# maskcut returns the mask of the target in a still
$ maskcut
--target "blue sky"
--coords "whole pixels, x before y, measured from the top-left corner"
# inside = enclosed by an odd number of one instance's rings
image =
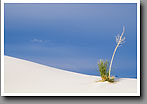
[[[120,77],[137,77],[137,14],[137,9],[136,4],[5,4],[5,22],[4,30],[5,54],[6,55],[23,59],[54,67],[75,72],[93,75],[99,75],[98,67],[97,62],[101,59],[107,60],[110,62],[114,49],[116,45],[115,36],[121,33],[124,24],[126,29],[124,35],[126,38],[126,42],[120,47],[118,49],[115,55],[112,67],[112,75]]]

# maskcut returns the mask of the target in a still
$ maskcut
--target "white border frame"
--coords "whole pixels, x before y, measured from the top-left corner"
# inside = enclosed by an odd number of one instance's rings
[[[1,0],[1,96],[140,96],[140,0]],[[137,93],[5,93],[4,90],[4,3],[137,3]]]

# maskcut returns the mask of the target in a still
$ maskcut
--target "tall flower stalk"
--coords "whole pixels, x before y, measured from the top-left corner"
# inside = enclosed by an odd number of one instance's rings
[[[117,48],[125,42],[125,37],[123,37],[123,35],[125,31],[125,27],[123,25],[123,31],[120,36],[119,33],[116,37],[116,42],[117,44],[114,50],[111,60],[109,68],[109,76],[108,76],[110,80],[110,76],[112,64],[114,58]]]

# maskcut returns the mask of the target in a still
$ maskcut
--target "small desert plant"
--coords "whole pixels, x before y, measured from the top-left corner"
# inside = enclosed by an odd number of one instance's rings
[[[101,76],[102,81],[101,79],[102,82],[106,81],[110,82],[114,82],[114,77],[109,78],[109,73],[107,69],[108,69],[108,66],[109,64],[107,60],[106,61],[100,60],[100,62],[98,62],[99,71]]]
[[[115,77],[112,76],[111,78],[111,74],[110,76],[112,64],[117,48],[118,50],[118,47],[122,45],[125,41],[125,37],[123,37],[125,31],[125,27],[123,25],[123,31],[120,36],[119,33],[116,37],[116,42],[117,44],[114,50],[110,63],[108,72],[107,73],[108,63],[106,59],[105,63],[103,60],[100,60],[100,62],[98,64],[99,69],[102,80],[103,81],[115,82],[114,81]]]
[[[100,60],[100,62],[98,62],[99,71],[102,79],[102,81],[106,81],[108,76],[107,67],[108,69],[108,63],[106,59],[106,61]]]

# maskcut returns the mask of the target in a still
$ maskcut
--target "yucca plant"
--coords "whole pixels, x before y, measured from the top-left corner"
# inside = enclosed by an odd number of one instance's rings
[[[125,41],[125,37],[123,37],[125,31],[125,27],[123,25],[123,31],[120,36],[119,33],[116,37],[116,42],[117,44],[114,50],[111,60],[109,68],[109,77],[108,75],[109,80],[111,80],[111,76],[110,75],[112,64],[114,57],[115,54],[118,47],[122,45]]]
[[[108,65],[108,61],[106,60],[107,61],[100,60],[100,62],[98,62],[98,64],[100,75],[102,79],[102,81],[107,81],[108,79],[108,71],[107,73]]]
[[[116,42],[117,44],[115,48],[110,62],[109,69],[107,72],[108,65],[108,61],[106,60],[107,61],[100,60],[100,62],[98,62],[98,65],[100,73],[102,80],[103,81],[114,82],[115,77],[112,76],[112,78],[110,75],[112,64],[114,57],[115,54],[118,47],[122,45],[125,41],[125,37],[123,37],[125,31],[125,27],[123,25],[123,31],[120,36],[119,33],[116,37]]]
[[[113,76],[109,78],[109,71],[107,70],[109,65],[108,61],[106,60],[107,61],[100,60],[100,62],[98,62],[98,64],[100,75],[102,80],[100,80],[100,82],[108,81],[109,82],[114,82],[114,78],[116,77],[113,77]],[[98,81],[98,82],[99,82],[99,81]]]

